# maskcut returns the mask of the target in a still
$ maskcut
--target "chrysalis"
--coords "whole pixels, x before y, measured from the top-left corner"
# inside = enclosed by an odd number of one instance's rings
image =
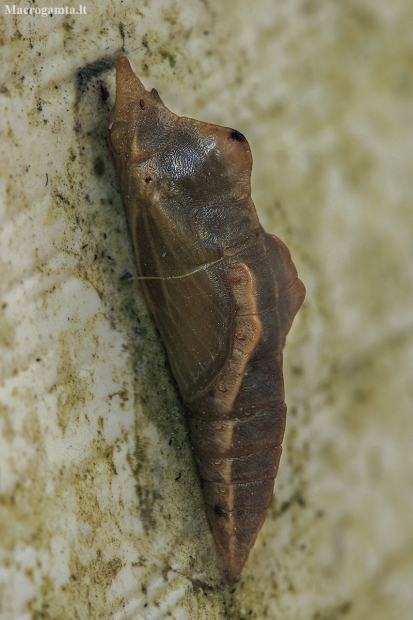
[[[110,117],[108,140],[115,164],[145,297],[166,348],[172,370],[188,412],[191,440],[202,484],[207,513],[217,547],[223,559],[227,578],[233,579],[240,574],[266,516],[281,455],[286,413],[282,369],[282,350],[294,317],[304,300],[305,289],[298,277],[287,248],[278,238],[265,232],[260,225],[250,194],[251,154],[247,139],[238,131],[175,115],[167,109],[154,89],[148,93],[134,72],[125,56],[117,61],[116,101]]]

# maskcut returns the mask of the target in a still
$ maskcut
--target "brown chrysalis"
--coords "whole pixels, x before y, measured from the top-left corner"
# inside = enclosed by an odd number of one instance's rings
[[[156,90],[147,91],[132,70],[126,56],[117,61],[116,101],[111,113],[108,136],[135,251],[138,269],[146,299],[166,348],[172,370],[188,412],[191,441],[202,482],[208,518],[229,580],[240,574],[264,520],[271,496],[281,454],[286,414],[282,369],[282,350],[294,317],[303,302],[306,290],[298,277],[287,248],[278,238],[265,232],[260,225],[250,193],[252,158],[247,139],[238,131],[175,115],[165,107]]]

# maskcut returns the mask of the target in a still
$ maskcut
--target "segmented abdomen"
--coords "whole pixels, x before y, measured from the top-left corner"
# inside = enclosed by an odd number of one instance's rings
[[[232,412],[234,419],[216,420],[201,419],[196,416],[190,416],[190,431],[200,475],[203,481],[203,490],[208,516],[217,546],[225,560],[228,578],[232,579],[240,573],[254,543],[258,532],[264,522],[267,508],[270,502],[282,450],[281,446],[285,425],[286,405],[282,402],[274,404],[272,408],[259,405],[252,411]]]
[[[228,264],[230,285],[236,310],[232,353],[223,371],[207,392],[188,404],[190,433],[201,478],[208,516],[218,548],[225,560],[227,575],[231,580],[241,571],[264,520],[271,498],[282,450],[286,413],[282,369],[282,348],[294,314],[293,309],[302,302],[302,284],[294,275],[295,271],[283,243],[274,237],[265,234],[266,255],[250,263],[234,262]],[[277,270],[277,284],[271,276]]]

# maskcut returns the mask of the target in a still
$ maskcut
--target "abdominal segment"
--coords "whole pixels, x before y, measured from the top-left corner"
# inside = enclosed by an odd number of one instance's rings
[[[191,414],[189,419],[190,433],[199,472],[202,479],[203,492],[208,516],[217,546],[224,560],[228,579],[234,579],[241,571],[263,523],[272,494],[282,450],[281,445],[285,429],[286,405],[282,402],[269,403],[231,412],[225,419],[200,417]]]

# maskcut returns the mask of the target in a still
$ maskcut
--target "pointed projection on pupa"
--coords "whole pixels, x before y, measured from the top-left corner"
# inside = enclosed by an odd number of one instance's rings
[[[282,350],[294,317],[303,302],[305,291],[286,247],[279,239],[265,232],[260,225],[250,194],[251,154],[247,140],[238,131],[175,115],[166,108],[155,90],[148,92],[133,72],[126,57],[121,57],[117,64],[115,105],[110,116],[108,142],[113,156],[145,297],[166,348],[172,370],[188,412],[191,440],[202,484],[207,513],[217,548],[223,560],[227,577],[233,579],[240,574],[266,516],[280,459],[286,414],[282,369]]]

